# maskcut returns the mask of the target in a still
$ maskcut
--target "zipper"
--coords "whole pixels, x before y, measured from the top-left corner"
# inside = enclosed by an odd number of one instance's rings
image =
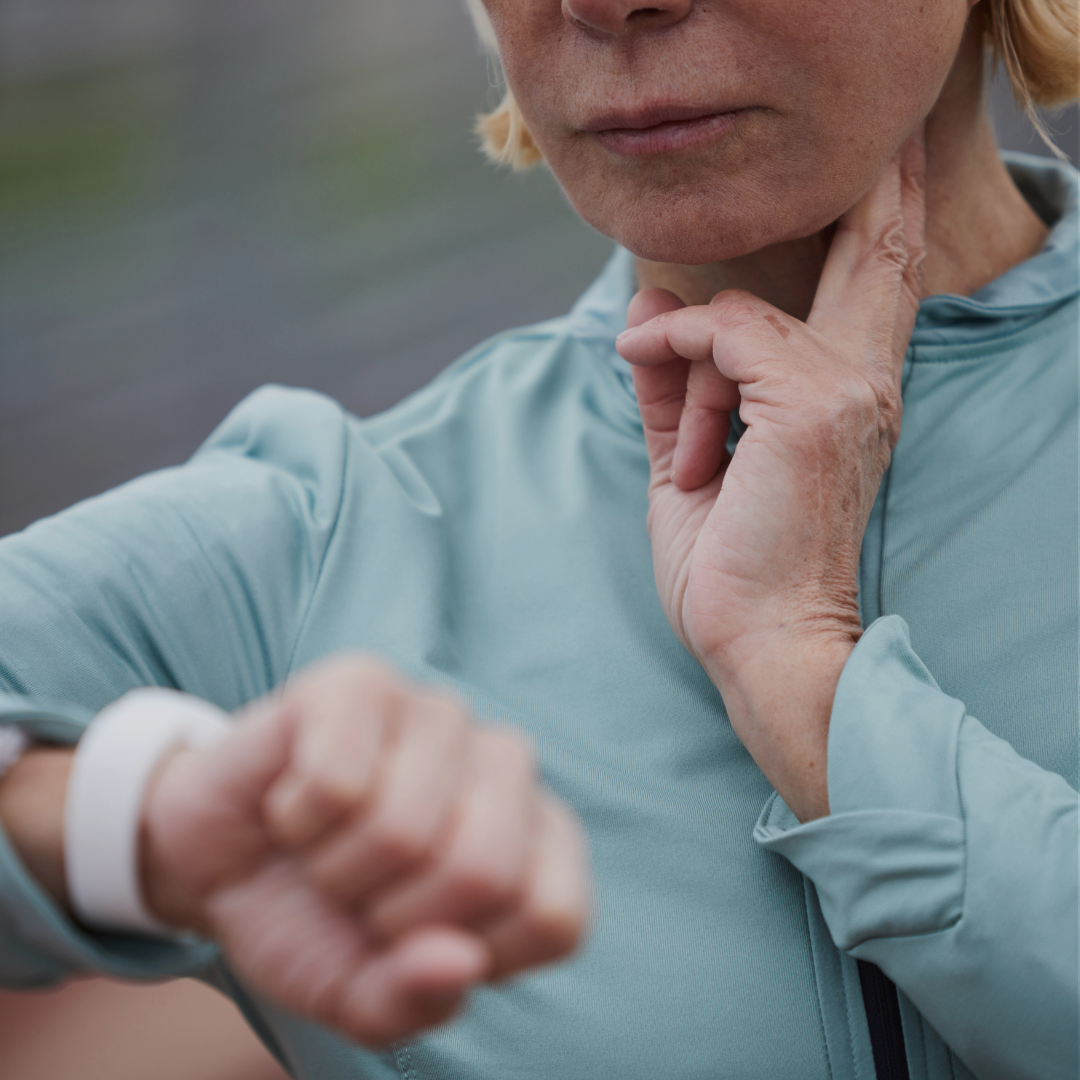
[[[910,1080],[898,997],[895,985],[874,965],[862,960],[857,960],[859,978],[868,1025],[877,1080]]]
[[[910,1080],[898,997],[896,987],[877,966],[858,959],[859,978],[868,1025],[877,1080]],[[865,531],[859,566],[858,595],[860,614],[863,626],[867,626],[886,611],[884,591],[885,530],[889,491],[892,471],[890,467],[885,473]],[[905,356],[901,385],[902,400],[913,371],[914,347],[910,345]]]

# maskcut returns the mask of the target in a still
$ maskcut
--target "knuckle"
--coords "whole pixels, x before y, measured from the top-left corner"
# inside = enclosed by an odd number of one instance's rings
[[[428,852],[430,841],[428,833],[419,823],[405,819],[389,820],[372,821],[367,842],[370,855],[379,865],[396,869],[414,864],[422,860]]]
[[[853,379],[849,392],[850,408],[855,417],[861,420],[876,419],[880,414],[884,404],[882,388],[876,385],[876,380],[868,378]]]
[[[425,722],[447,729],[451,733],[465,732],[475,721],[465,702],[452,693],[439,690],[426,690],[421,692],[418,702],[420,709],[419,714]]]
[[[730,331],[756,325],[761,319],[760,302],[745,290],[732,289],[719,292],[709,304],[720,327]]]
[[[389,664],[374,655],[356,652],[337,654],[309,667],[289,687],[290,696],[328,688],[332,690],[355,691],[370,693],[380,691],[394,692],[401,689],[404,684],[402,678]]]
[[[877,406],[880,419],[880,426],[884,429],[890,429],[898,423],[901,417],[903,409],[902,399],[899,389],[890,381],[877,393]]]
[[[358,801],[357,793],[343,784],[340,776],[331,774],[322,763],[304,765],[300,772],[303,782],[303,796],[310,810],[321,815],[338,815]]]
[[[523,932],[535,952],[549,960],[570,954],[580,943],[584,934],[585,918],[583,911],[573,911],[566,908],[555,908],[538,905],[534,907],[527,906],[520,916]]]
[[[340,1015],[341,1010],[335,1010],[324,1018],[316,1017],[328,1025],[344,1031],[354,1040],[361,1045],[368,1048],[378,1050],[390,1044],[397,1034],[397,1030],[384,1018],[365,1015],[357,1015],[353,1012],[345,1016]]]
[[[666,332],[673,324],[677,324],[680,320],[682,308],[663,312],[653,317],[651,323],[656,327]]]
[[[460,862],[450,869],[447,876],[448,890],[455,900],[456,905],[468,911],[482,912],[504,907],[519,899],[520,889],[516,877],[507,867],[501,866],[494,860],[474,859]]]
[[[494,759],[501,767],[522,775],[532,776],[536,769],[536,756],[532,742],[527,736],[513,728],[501,727],[492,727],[481,733],[481,737],[486,743]]]
[[[817,394],[807,405],[805,415],[808,432],[816,445],[823,449],[861,441],[863,432],[879,427],[876,395],[863,379],[852,379],[839,382]]]
[[[405,690],[405,683],[401,675],[383,660],[373,656],[363,655],[354,658],[350,671],[346,673],[347,682],[360,691],[368,693],[380,693],[388,696],[400,693]]]
[[[736,288],[722,290],[715,294],[710,302],[710,306],[720,309],[733,308],[744,308],[751,307],[756,299],[748,290]]]
[[[898,218],[892,220],[880,236],[875,249],[876,258],[882,263],[891,269],[898,269],[902,271],[907,267],[909,256],[903,221]]]
[[[910,255],[908,269],[909,272],[920,285],[925,277],[925,271],[927,259],[927,252],[925,246],[922,245]],[[918,294],[914,300],[918,301]]]

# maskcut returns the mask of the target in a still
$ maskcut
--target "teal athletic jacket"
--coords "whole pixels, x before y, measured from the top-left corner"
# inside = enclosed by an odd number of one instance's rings
[[[373,650],[414,678],[454,688],[483,716],[524,729],[536,743],[547,783],[577,809],[588,831],[598,888],[595,928],[570,961],[477,993],[462,1020],[387,1053],[369,1053],[244,991],[212,946],[86,933],[48,901],[5,842],[0,844],[0,982],[11,988],[43,986],[87,970],[135,979],[194,973],[228,991],[291,1073],[313,1080],[873,1080],[873,1045],[860,985],[872,962],[895,983],[910,1080],[1076,1080],[1078,1063],[1078,442],[1078,175],[1069,166],[1017,155],[1009,164],[1024,194],[1053,229],[1045,250],[969,298],[939,295],[923,302],[904,371],[904,428],[864,537],[859,590],[866,633],[843,669],[829,734],[829,817],[800,826],[733,734],[719,693],[669,629],[655,591],[646,521],[648,463],[628,369],[613,350],[634,287],[631,258],[621,250],[568,316],[490,339],[390,412],[360,421],[318,393],[268,386],[243,401],[187,464],[141,478],[0,541],[0,717],[70,742],[96,710],[135,686],[175,686],[233,710],[334,650]]]

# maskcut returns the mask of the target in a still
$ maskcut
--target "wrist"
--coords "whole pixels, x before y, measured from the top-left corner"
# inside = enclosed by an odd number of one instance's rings
[[[827,755],[829,723],[839,677],[858,639],[858,633],[842,625],[830,625],[813,632],[788,628],[746,636],[720,658],[710,657],[704,666],[723,697],[734,731],[782,798],[801,821],[828,815]]]
[[[774,679],[777,665],[791,667],[797,664],[800,672],[805,668],[808,672],[841,669],[861,637],[863,631],[857,617],[850,619],[835,617],[819,620],[811,626],[783,622],[746,631],[731,639],[721,648],[712,649],[702,661],[713,682],[722,691],[726,688],[732,693],[743,690],[754,696]]]
[[[158,766],[148,784],[139,824],[137,858],[138,877],[142,899],[150,914],[165,925],[209,937],[202,898],[182,874],[183,856],[176,851],[177,814],[182,812],[180,795],[187,785],[185,778],[196,752],[186,747],[174,751]]]
[[[26,751],[0,781],[0,820],[20,860],[37,882],[65,909],[69,906],[63,856],[63,834],[64,804],[74,750],[62,747],[36,747]]]
[[[184,759],[162,769],[169,757],[187,746],[208,746],[226,737],[230,727],[227,715],[206,702],[171,690],[152,687],[132,691],[104,708],[87,727],[74,756],[64,812],[64,861],[72,909],[87,926],[101,930],[169,937],[178,922],[175,916],[164,922],[146,907],[139,859],[149,789],[160,785]],[[183,871],[182,860],[171,863]],[[159,846],[151,839],[151,854]],[[167,895],[155,889],[155,896]]]

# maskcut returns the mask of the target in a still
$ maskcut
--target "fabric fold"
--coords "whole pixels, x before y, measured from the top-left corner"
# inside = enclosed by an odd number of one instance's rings
[[[852,957],[879,965],[968,1067],[983,1080],[1038,1076],[1042,1080],[1074,1080],[1078,1048],[1078,794],[1062,777],[1028,760],[966,713],[962,704],[941,691],[913,650],[905,620],[890,615],[873,623],[849,658],[838,685],[830,726],[828,774],[831,816],[801,824],[777,795],[766,804],[753,834],[760,845],[787,858],[814,883],[833,942]]]

